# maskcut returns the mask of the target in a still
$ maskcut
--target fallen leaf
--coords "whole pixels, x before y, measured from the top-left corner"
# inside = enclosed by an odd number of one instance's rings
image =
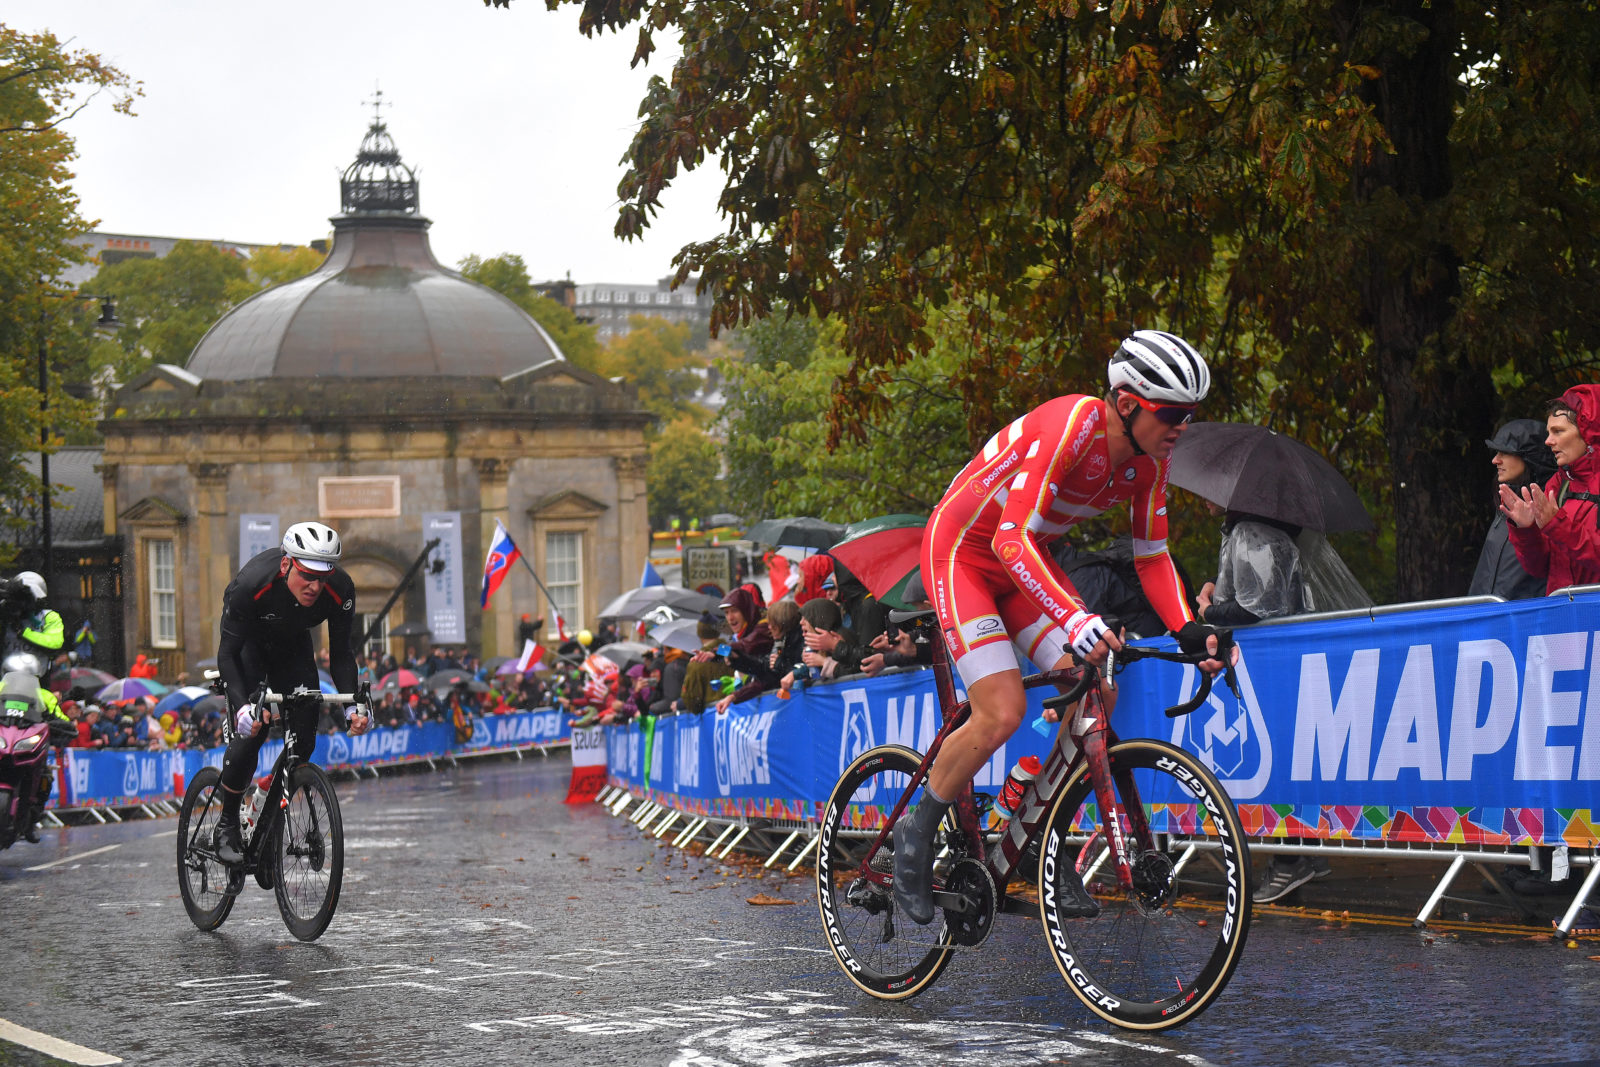
[[[753,905],[771,906],[772,905],[792,905],[798,902],[777,897],[761,892],[752,897],[747,898],[747,903]]]

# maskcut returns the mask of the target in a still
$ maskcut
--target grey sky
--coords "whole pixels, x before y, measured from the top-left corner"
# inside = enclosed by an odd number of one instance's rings
[[[453,267],[464,254],[520,253],[536,280],[571,275],[576,281],[649,282],[667,274],[678,247],[721,231],[715,204],[722,174],[713,165],[675,186],[645,241],[624,243],[612,236],[621,165],[649,73],[670,73],[660,51],[648,68],[628,69],[635,35],[584,38],[577,30],[578,8],[548,12],[541,0],[517,0],[509,10],[485,8],[480,0],[288,0],[243,4],[171,0],[9,0],[3,20],[17,30],[51,32],[105,58],[145,85],[135,118],[118,115],[99,99],[69,124],[79,148],[75,183],[84,215],[106,231],[264,243],[306,243],[329,232],[327,219],[338,212],[338,176],[354,156],[373,110],[363,102],[381,85],[387,123],[404,160],[419,173],[422,213],[433,220],[432,243],[439,260]]]

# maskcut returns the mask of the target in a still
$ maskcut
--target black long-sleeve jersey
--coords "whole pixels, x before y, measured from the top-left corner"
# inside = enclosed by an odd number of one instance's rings
[[[279,573],[284,550],[274,547],[248,560],[228,586],[223,597],[220,640],[217,659],[231,709],[236,710],[248,701],[252,689],[266,677],[260,670],[247,670],[245,649],[255,645],[252,659],[269,669],[280,656],[298,655],[308,647],[308,632],[324,622],[328,624],[329,671],[339,692],[354,692],[359,680],[352,640],[355,617],[355,592],[352,579],[337,566],[326,577],[316,601],[309,608],[300,605]]]

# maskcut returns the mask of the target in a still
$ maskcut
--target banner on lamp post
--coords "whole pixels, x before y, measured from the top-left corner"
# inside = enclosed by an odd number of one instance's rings
[[[434,645],[466,642],[464,574],[461,565],[462,549],[460,512],[423,513],[422,539],[424,544],[437,537],[440,541],[423,570],[426,610],[431,637]]]
[[[239,567],[260,553],[280,546],[279,516],[275,514],[254,513],[240,515]]]

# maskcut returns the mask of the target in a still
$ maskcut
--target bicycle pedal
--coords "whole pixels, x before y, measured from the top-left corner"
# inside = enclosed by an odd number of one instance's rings
[[[245,885],[245,873],[242,869],[234,868],[229,871],[228,881],[221,891],[224,896],[235,897],[241,893]]]

